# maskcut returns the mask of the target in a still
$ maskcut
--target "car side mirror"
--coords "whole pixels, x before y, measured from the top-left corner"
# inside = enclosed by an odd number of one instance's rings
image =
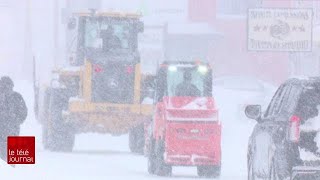
[[[258,120],[261,116],[262,112],[261,111],[261,105],[248,105],[247,107],[246,105],[245,112],[245,113],[248,118]]]

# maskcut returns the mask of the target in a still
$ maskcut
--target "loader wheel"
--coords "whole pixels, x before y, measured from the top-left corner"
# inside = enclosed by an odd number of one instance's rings
[[[134,153],[143,154],[144,150],[145,137],[144,136],[144,124],[142,124],[134,128],[132,128],[129,132],[129,147],[131,152]]]
[[[71,124],[64,122],[62,116],[62,111],[68,109],[68,98],[69,100],[68,92],[64,89],[51,89],[51,93],[49,109],[48,116],[49,116],[48,121],[43,127],[43,134],[44,148],[45,148],[51,151],[62,152],[71,152],[73,148],[75,140],[75,133],[74,129]]]
[[[269,179],[272,180],[280,180],[277,168],[276,169],[276,165],[273,161],[271,165]]]
[[[43,124],[42,129],[42,142],[44,149],[47,149],[51,146],[47,145],[49,144],[48,141],[48,130],[47,126],[44,126]]]
[[[148,156],[148,170],[149,174],[155,174],[157,164],[155,151],[154,148],[154,141],[151,141],[151,143]]]
[[[165,163],[164,159],[164,155],[165,149],[164,142],[159,142],[157,143],[155,148],[156,152],[156,167],[155,174],[159,176],[171,176],[172,174],[172,166],[169,165]]]
[[[202,177],[211,178],[215,178],[220,176],[221,168],[220,166],[198,166],[197,168],[197,172],[198,176]]]

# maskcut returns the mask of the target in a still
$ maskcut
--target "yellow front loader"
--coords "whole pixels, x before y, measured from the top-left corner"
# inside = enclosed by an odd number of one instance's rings
[[[90,12],[88,13],[77,13],[72,16],[67,24],[68,34],[74,35],[75,39],[70,38],[70,52],[68,56],[69,67],[60,68],[53,71],[53,77],[49,85],[45,86],[35,86],[36,94],[36,100],[35,107],[37,118],[41,122],[43,129],[43,144],[46,149],[53,151],[72,151],[76,134],[89,132],[108,133],[115,135],[125,134],[129,132],[129,143],[131,151],[136,152],[143,152],[144,139],[143,122],[151,119],[153,109],[152,104],[143,104],[143,99],[152,96],[152,77],[143,76],[140,69],[140,56],[138,50],[138,34],[143,32],[143,25],[138,14],[122,13],[109,12],[109,13]]]

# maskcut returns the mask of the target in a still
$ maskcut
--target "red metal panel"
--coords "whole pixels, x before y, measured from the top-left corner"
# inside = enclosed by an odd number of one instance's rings
[[[221,155],[221,127],[219,123],[209,123],[175,122],[168,122],[166,128],[166,162],[170,164],[177,165],[220,165]]]
[[[189,20],[193,22],[209,22],[214,20],[216,15],[216,0],[189,0]]]

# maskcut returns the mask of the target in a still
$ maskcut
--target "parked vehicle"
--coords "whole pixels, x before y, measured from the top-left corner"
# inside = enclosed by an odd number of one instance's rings
[[[166,62],[160,66],[156,76],[155,105],[155,112],[152,121],[146,125],[148,131],[146,141],[148,161],[148,170],[150,174],[155,174],[165,176],[172,174],[172,166],[197,166],[199,176],[212,177],[216,177],[220,175],[221,159],[221,126],[219,121],[218,112],[215,102],[212,96],[212,72],[207,64],[199,63],[201,64],[186,62]]]
[[[317,156],[319,155],[319,149],[317,135],[320,131],[320,126],[316,122],[320,122],[319,114],[320,104],[320,78],[297,79],[295,78],[287,81],[280,86],[273,97],[266,111],[262,114],[260,105],[250,105],[246,107],[245,113],[249,118],[256,119],[258,123],[255,127],[249,140],[248,151],[248,180],[261,179],[276,179],[281,180],[289,178],[294,179],[306,179],[311,177],[311,179],[318,179],[313,177],[319,177],[320,169],[320,163],[311,163],[304,160],[300,155],[300,149]]]

